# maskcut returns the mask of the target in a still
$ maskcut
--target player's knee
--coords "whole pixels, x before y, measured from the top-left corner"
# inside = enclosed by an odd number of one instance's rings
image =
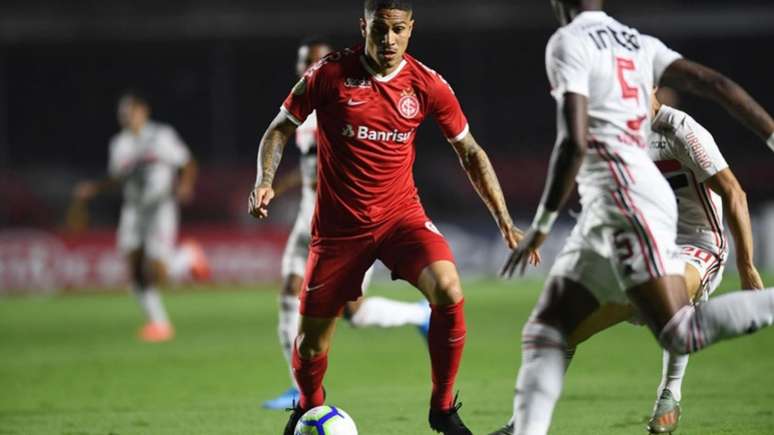
[[[312,359],[328,352],[330,344],[329,340],[326,339],[321,336],[317,336],[304,334],[299,334],[297,340],[298,352],[302,359]]]
[[[700,349],[703,340],[700,336],[700,331],[696,328],[692,326],[695,315],[695,308],[692,306],[686,306],[677,312],[662,330],[659,334],[658,338],[660,343],[663,348],[671,353],[679,355],[688,354],[696,351]]]
[[[454,304],[463,299],[463,293],[459,278],[456,274],[449,274],[440,275],[436,280],[434,291],[436,300],[435,303],[439,305],[447,305]]]

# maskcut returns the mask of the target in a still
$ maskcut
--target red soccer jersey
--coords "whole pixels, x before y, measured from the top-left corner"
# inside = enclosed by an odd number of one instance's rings
[[[332,53],[310,68],[284,101],[282,109],[294,123],[300,124],[315,110],[318,123],[318,177],[317,204],[312,226],[314,235],[323,237],[356,235],[370,230],[395,216],[408,207],[419,204],[412,172],[415,155],[414,134],[427,115],[434,116],[448,140],[460,140],[468,133],[468,123],[458,101],[448,83],[437,73],[407,54],[397,70],[386,76],[377,75],[366,63],[363,47]]]

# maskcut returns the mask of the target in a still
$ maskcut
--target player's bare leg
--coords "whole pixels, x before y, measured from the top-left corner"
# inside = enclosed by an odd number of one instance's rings
[[[424,301],[417,303],[405,302],[377,296],[364,296],[354,301],[350,301],[345,305],[344,316],[352,326],[359,328],[364,327],[374,327],[389,328],[410,325],[416,326],[426,339],[429,327],[430,313],[429,305]],[[362,285],[364,294],[370,283],[374,268],[370,268],[366,273]]]
[[[164,281],[166,271],[163,262],[148,258],[143,249],[141,248],[129,253],[127,258],[132,281],[133,291],[146,317],[146,323],[139,332],[140,339],[149,342],[161,342],[171,340],[174,336],[174,331],[172,327],[157,287],[158,284]]]
[[[434,262],[422,270],[417,281],[417,287],[425,296],[431,304],[431,315],[428,339],[432,370],[433,391],[431,398],[429,420],[432,430],[446,434],[471,434],[457,413],[459,407],[453,394],[454,384],[464,348],[466,333],[463,292],[455,265],[448,260]]]
[[[671,433],[677,429],[681,414],[681,389],[689,357],[688,355],[678,355],[663,349],[662,364],[662,378],[657,390],[656,400],[649,420],[647,429],[652,433]],[[689,299],[695,301],[701,288],[701,276],[698,270],[689,263],[686,263],[685,272],[685,281]]]
[[[715,342],[751,333],[774,322],[774,289],[766,289],[759,292],[736,292],[724,295],[695,306],[690,303],[685,281],[679,276],[666,276],[627,290],[629,297],[639,310],[643,318],[666,351],[676,355],[684,355],[698,351]],[[663,425],[659,422],[649,427],[650,432],[661,433],[666,432],[678,422],[675,418],[666,418]]]
[[[293,435],[296,424],[302,415],[308,410],[324,403],[325,395],[322,383],[328,364],[328,353],[336,324],[336,318],[317,318],[302,315],[300,319],[299,333],[295,340],[292,357],[292,368],[294,377],[300,391],[299,401],[294,407],[284,431],[284,435]]]
[[[425,302],[420,304],[405,302],[379,297],[362,297],[357,300],[349,302],[345,305],[344,314],[345,319],[354,327],[379,327],[386,328],[413,325],[418,327],[421,332],[426,331],[429,324],[429,308]],[[303,277],[291,273],[284,281],[279,300],[279,310],[278,333],[280,344],[289,366],[293,385],[277,397],[263,403],[263,408],[284,410],[293,406],[293,402],[298,400],[299,392],[292,374],[292,345],[299,329],[299,296],[303,282]],[[363,282],[364,291],[368,285],[370,273],[369,269]]]

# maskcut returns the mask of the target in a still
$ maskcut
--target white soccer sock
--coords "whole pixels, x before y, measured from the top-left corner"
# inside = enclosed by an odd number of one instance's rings
[[[292,373],[292,347],[298,332],[300,316],[299,311],[300,302],[298,296],[282,294],[279,298],[278,335],[281,347],[289,369],[291,381],[296,385],[294,377]]]
[[[154,323],[169,324],[168,316],[163,303],[159,292],[154,287],[150,286],[143,288],[138,285],[134,285],[133,291],[148,321]]]
[[[514,435],[544,435],[548,433],[553,410],[561,392],[566,367],[567,355],[566,337],[557,329],[550,326],[532,321],[528,321],[522,332],[522,362],[517,379],[513,418],[514,426]]]
[[[689,355],[684,355],[672,354],[664,349],[662,359],[662,379],[657,391],[657,400],[660,396],[664,389],[669,389],[674,399],[680,402],[681,398],[681,388],[689,358]]]
[[[194,259],[194,254],[192,249],[187,244],[183,244],[176,249],[167,263],[168,267],[168,273],[171,280],[175,282],[182,282],[191,278],[191,270]]]
[[[774,289],[767,289],[760,291],[739,291],[714,298],[697,306],[685,306],[669,321],[660,334],[659,340],[664,348],[678,354],[685,354],[695,352],[716,342],[754,332],[760,328],[772,325],[774,321]]]
[[[358,327],[375,326],[384,328],[395,327],[406,325],[421,325],[428,321],[429,315],[429,310],[427,306],[417,303],[411,303],[396,301],[381,297],[366,297],[355,314],[351,317],[350,321],[353,326]]]

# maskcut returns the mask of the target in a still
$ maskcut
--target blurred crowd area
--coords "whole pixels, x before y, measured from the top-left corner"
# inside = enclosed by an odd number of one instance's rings
[[[118,130],[116,104],[119,93],[128,88],[142,89],[150,98],[154,119],[174,126],[195,155],[201,170],[194,201],[183,208],[182,225],[186,228],[225,228],[249,231],[287,231],[293,220],[299,192],[291,192],[279,198],[262,230],[246,213],[247,196],[254,182],[258,140],[294,83],[294,64],[299,41],[311,35],[326,37],[341,49],[361,43],[358,24],[362,1],[320,2],[216,1],[58,2],[51,0],[6,1],[0,4],[0,230],[28,228],[67,234],[66,219],[72,189],[77,180],[105,176],[109,140]],[[530,218],[538,201],[555,135],[555,110],[545,74],[544,47],[555,27],[548,1],[516,2],[493,0],[471,1],[416,1],[416,26],[408,52],[439,72],[451,83],[470,121],[471,131],[490,154],[515,218],[523,222]],[[774,6],[770,1],[700,2],[658,0],[645,3],[608,1],[610,14],[662,39],[682,54],[721,70],[740,82],[771,112],[774,108],[772,48],[774,42]],[[428,213],[437,221],[464,227],[467,231],[496,237],[496,230],[435,123],[427,122],[418,132],[415,178]],[[763,142],[736,123],[716,105],[682,95],[678,104],[712,132],[747,193],[754,215],[774,198],[772,155]],[[87,226],[108,231],[117,224],[120,196],[117,191],[90,204]],[[289,143],[280,171],[286,173],[297,165],[299,152]]]
[[[154,119],[173,125],[193,151],[202,169],[195,200],[184,212],[184,222],[246,224],[245,199],[254,181],[258,139],[296,79],[293,70],[298,41],[312,33],[327,36],[339,48],[360,43],[357,21],[362,2],[334,2],[320,10],[339,19],[332,25],[314,21],[315,2],[294,2],[295,8],[275,2],[164,2],[100,2],[86,8],[71,6],[42,7],[55,2],[39,1],[4,3],[6,25],[0,42],[0,226],[52,228],[62,225],[73,184],[80,179],[105,175],[109,138],[118,131],[115,99],[127,87],[141,88],[150,96]],[[408,51],[443,74],[455,90],[470,121],[472,131],[491,156],[515,216],[529,218],[542,188],[547,159],[554,141],[555,112],[544,71],[544,46],[554,27],[548,2],[534,2],[529,8],[513,2],[417,2],[416,28]],[[774,67],[767,53],[774,44],[774,26],[746,24],[747,31],[730,21],[725,28],[706,28],[723,16],[722,2],[706,2],[685,25],[695,32],[677,31],[657,19],[689,13],[695,2],[653,2],[650,9],[630,9],[621,2],[609,1],[610,8],[643,23],[640,30],[660,36],[686,56],[722,70],[743,84],[770,111],[774,106],[771,78]],[[484,210],[435,124],[428,121],[418,133],[415,177],[425,204],[436,219],[456,221],[487,218]],[[715,106],[686,96],[679,104],[712,132],[747,191],[753,208],[774,195],[769,149]],[[254,28],[224,36],[214,17],[211,37],[197,25],[197,11],[211,11],[212,16],[252,16]],[[92,204],[91,223],[97,226],[113,226],[119,201],[118,194]],[[28,15],[59,24],[38,36],[13,19],[15,13],[20,20]],[[767,2],[735,3],[734,13],[754,13],[764,20]],[[277,27],[261,19],[299,16],[297,23],[274,32],[260,30],[261,26]],[[281,167],[284,172],[296,166],[298,153],[291,144]],[[124,25],[127,35],[104,27],[108,18]],[[512,17],[512,23],[486,16],[487,9]],[[277,225],[291,224],[284,213],[275,213]],[[174,13],[189,15],[190,34],[183,33],[187,21]],[[461,16],[468,11],[468,26],[460,26]],[[154,26],[171,23],[167,34]],[[438,16],[447,8],[449,16]]]

